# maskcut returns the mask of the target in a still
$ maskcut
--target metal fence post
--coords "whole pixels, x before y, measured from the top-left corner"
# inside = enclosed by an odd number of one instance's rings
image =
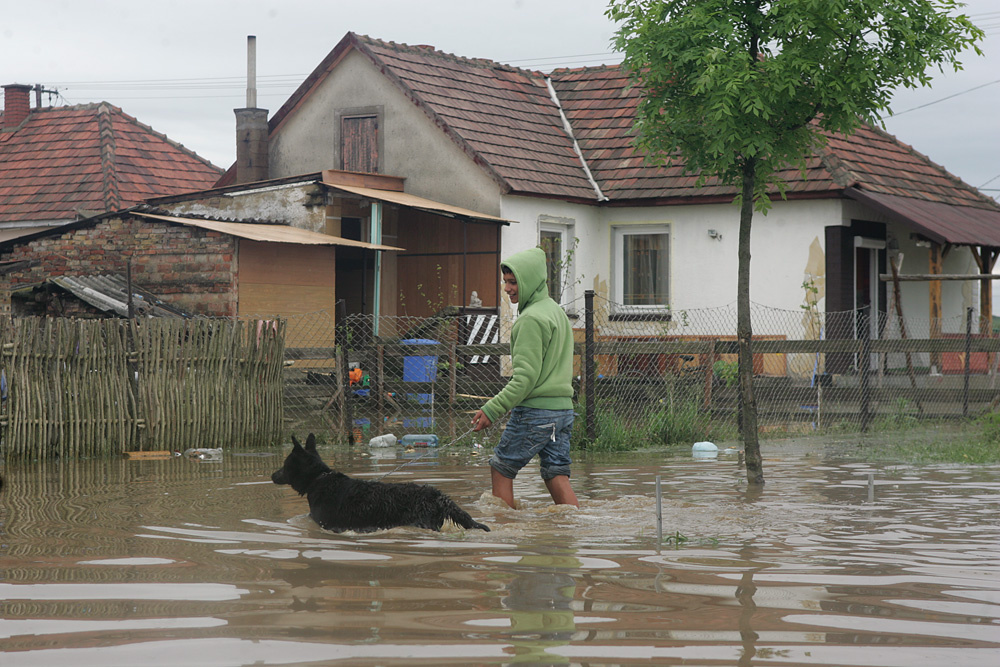
[[[596,367],[594,353],[594,290],[585,290],[585,333],[584,366],[586,389],[585,395],[586,425],[587,441],[593,441],[596,437],[595,395],[596,391]]]
[[[971,348],[971,333],[973,313],[973,308],[967,308],[965,339],[964,367],[963,390],[963,417],[968,417],[969,405],[970,368]]]

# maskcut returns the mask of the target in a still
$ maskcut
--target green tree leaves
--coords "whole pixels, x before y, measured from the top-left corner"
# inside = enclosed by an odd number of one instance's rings
[[[930,69],[961,68],[960,53],[967,48],[979,53],[976,43],[983,35],[960,10],[961,3],[950,0],[616,0],[606,13],[621,25],[614,40],[635,83],[645,91],[637,115],[637,144],[653,161],[663,163],[680,156],[688,170],[733,185],[741,184],[747,159],[755,160],[755,204],[765,211],[777,171],[789,165],[801,165],[825,132],[851,133],[862,122],[875,123],[888,109],[892,94],[897,87],[925,85],[931,80]]]

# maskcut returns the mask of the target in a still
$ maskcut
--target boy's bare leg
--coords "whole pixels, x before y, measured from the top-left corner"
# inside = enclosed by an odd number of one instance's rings
[[[544,481],[555,504],[569,504],[577,507],[579,506],[577,498],[571,487],[568,476],[561,475]]]
[[[509,507],[514,508],[513,480],[504,476],[495,469],[491,467],[492,479],[492,495],[499,498],[505,502]]]

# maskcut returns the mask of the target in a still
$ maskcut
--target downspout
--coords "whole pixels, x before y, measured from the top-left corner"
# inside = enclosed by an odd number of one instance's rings
[[[592,174],[580,147],[575,137],[573,130],[563,109],[549,77],[545,77],[545,82],[551,99],[557,108],[565,131],[572,142],[573,148],[579,159],[585,174],[596,194],[598,201],[608,201],[608,197],[605,196]]]
[[[373,336],[379,337],[380,301],[382,259],[383,251],[375,250],[374,268],[373,305]],[[382,201],[372,201],[370,207],[370,243],[382,245]]]

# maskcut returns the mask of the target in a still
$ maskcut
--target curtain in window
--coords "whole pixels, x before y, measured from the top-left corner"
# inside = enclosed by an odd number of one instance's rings
[[[562,292],[562,236],[557,232],[541,231],[540,246],[545,253],[546,259],[549,294],[557,303],[561,302]]]
[[[623,240],[623,255],[624,305],[639,306],[660,306],[667,305],[668,269],[668,234],[625,234]]]

